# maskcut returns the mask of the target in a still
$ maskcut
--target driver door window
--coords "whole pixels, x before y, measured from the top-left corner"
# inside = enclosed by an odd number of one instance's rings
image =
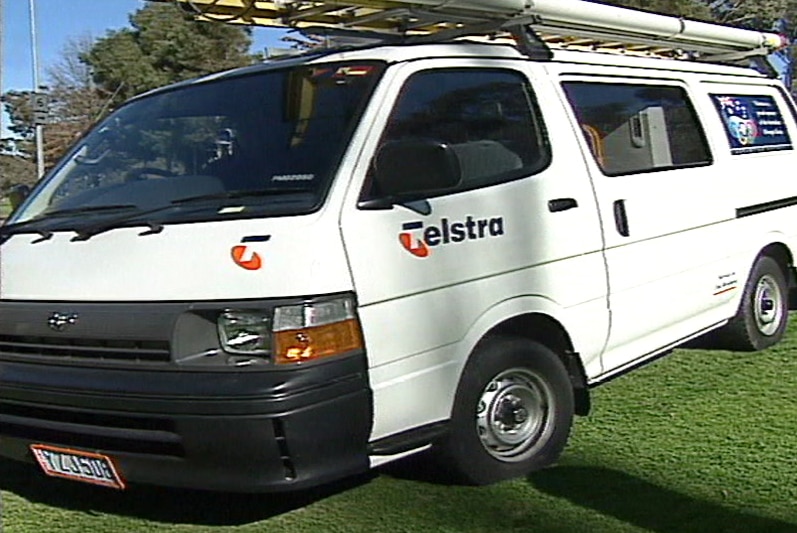
[[[408,79],[391,114],[379,144],[379,148],[395,141],[424,140],[445,144],[455,155],[461,175],[460,183],[453,192],[462,191],[504,182],[537,173],[546,167],[551,159],[548,142],[531,88],[523,75],[517,71],[498,69],[438,69],[419,72]],[[379,198],[380,192],[372,179],[364,199]],[[406,172],[424,172],[423,168],[414,169],[412,161],[406,161]]]

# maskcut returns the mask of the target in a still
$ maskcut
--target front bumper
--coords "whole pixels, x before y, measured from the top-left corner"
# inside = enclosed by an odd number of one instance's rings
[[[372,422],[372,404],[364,352],[292,369],[236,372],[102,368],[0,360],[0,456],[33,463],[30,444],[41,443],[106,454],[114,460],[123,479],[129,482],[228,491],[270,491],[302,489],[368,470],[367,444]]]

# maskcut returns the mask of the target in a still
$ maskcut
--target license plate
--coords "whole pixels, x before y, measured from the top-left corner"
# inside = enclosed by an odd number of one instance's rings
[[[47,475],[69,479],[122,490],[125,488],[125,483],[119,475],[111,458],[101,454],[40,444],[31,444],[30,448],[38,464]]]

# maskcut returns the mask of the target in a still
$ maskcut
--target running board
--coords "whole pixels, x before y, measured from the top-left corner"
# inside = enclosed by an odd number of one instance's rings
[[[599,386],[622,376],[636,369],[654,362],[672,353],[675,349],[680,347],[687,343],[721,327],[728,323],[727,319],[683,338],[631,361],[619,367],[597,376],[588,382],[588,387],[593,388]]]

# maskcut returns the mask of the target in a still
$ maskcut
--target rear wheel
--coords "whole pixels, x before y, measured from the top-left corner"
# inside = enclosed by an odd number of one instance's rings
[[[566,443],[572,423],[574,409],[573,390],[566,370],[559,357],[545,346],[525,339],[513,337],[494,337],[479,346],[465,367],[457,392],[448,434],[437,447],[445,467],[460,481],[480,485],[520,476],[548,465],[557,459]]]
[[[762,256],[757,259],[745,288],[738,313],[718,334],[723,345],[730,349],[744,351],[762,350],[779,342],[783,337],[786,329],[788,316],[788,287],[783,269],[777,261],[767,256]]]

